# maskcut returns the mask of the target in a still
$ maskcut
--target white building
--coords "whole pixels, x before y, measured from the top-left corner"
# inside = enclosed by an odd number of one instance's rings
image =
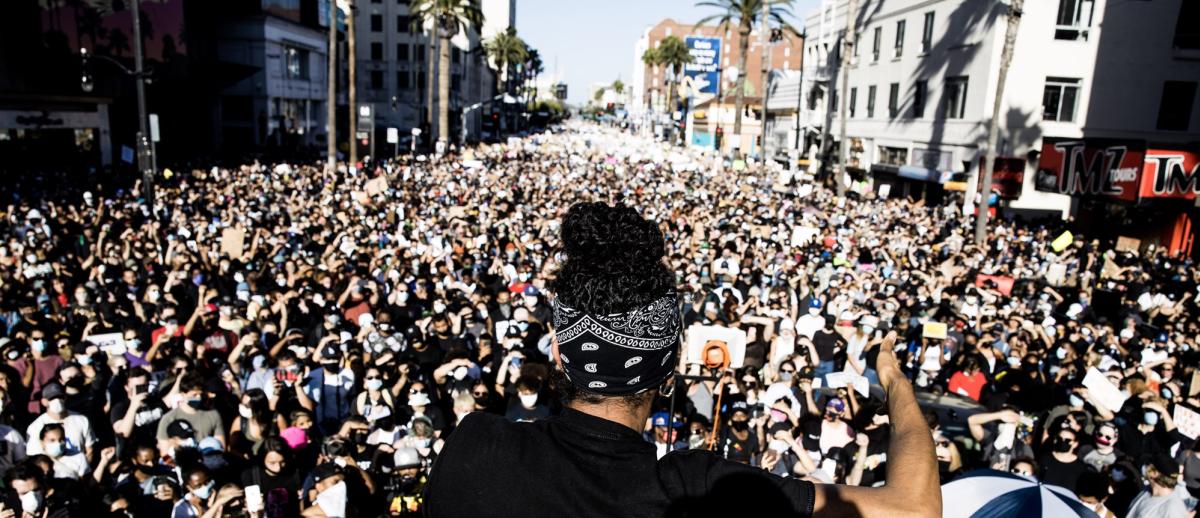
[[[377,150],[382,149],[388,126],[398,128],[401,135],[408,135],[412,128],[424,128],[426,135],[436,136],[436,128],[426,128],[426,107],[428,103],[428,74],[431,66],[437,74],[437,57],[430,55],[431,39],[429,27],[414,26],[407,2],[384,1],[376,2],[358,1],[356,5],[357,100],[359,104],[372,104]],[[472,31],[458,34],[451,40],[450,134],[457,140],[460,128],[460,114],[463,107],[492,97],[495,83],[494,75],[483,52],[480,34]],[[482,33],[495,32],[506,29],[515,19],[515,0],[484,0],[481,5],[485,18]],[[477,110],[468,116],[468,129],[472,138],[479,136],[481,111]],[[438,102],[435,76],[434,101]]]
[[[1027,0],[1025,5],[1002,105],[997,156],[1024,175],[1011,175],[1007,192],[1017,196],[1006,205],[1011,209],[1062,211],[1069,209],[1069,196],[1036,191],[1034,182],[1044,138],[1125,138],[1156,142],[1188,142],[1187,128],[1200,128],[1195,105],[1195,80],[1200,77],[1200,62],[1187,60],[1171,47],[1183,1],[1127,2],[1120,0]],[[998,3],[975,0],[883,0],[861,3],[856,25],[858,37],[849,71],[847,138],[850,142],[847,170],[872,176],[876,183],[894,183],[891,193],[937,192],[949,180],[966,180],[973,186],[984,156],[1006,25],[1006,8]],[[841,127],[836,105],[829,102],[840,91],[839,55],[848,7],[848,0],[823,0],[820,8],[805,16],[808,33],[804,64],[804,109],[800,115],[808,151],[824,139],[834,158]],[[1164,103],[1188,109],[1182,133],[1159,124]],[[1188,87],[1167,86],[1191,78],[1191,99],[1184,100]]]

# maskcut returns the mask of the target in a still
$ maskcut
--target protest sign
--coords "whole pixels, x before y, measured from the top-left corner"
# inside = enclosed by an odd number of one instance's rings
[[[686,359],[687,363],[706,364],[711,363],[719,358],[720,364],[733,369],[742,368],[745,357],[747,336],[745,330],[716,326],[707,326],[696,324],[686,329],[687,345],[687,352]]]
[[[84,339],[89,342],[98,346],[100,350],[111,356],[123,355],[128,350],[122,333],[118,332],[90,335]]]
[[[220,250],[222,254],[226,255],[232,259],[240,259],[243,254],[245,239],[245,230],[240,228],[232,227],[223,230],[220,240]]]
[[[812,241],[820,231],[817,227],[799,226],[793,228],[791,239],[791,247],[801,247],[806,245]]]
[[[1141,242],[1140,239],[1132,238],[1133,237],[1119,236],[1116,245],[1116,250],[1120,252],[1131,252],[1136,253],[1139,251]]]
[[[1073,243],[1074,240],[1071,231],[1065,231],[1058,237],[1051,242],[1051,247],[1056,253],[1061,252]]]
[[[1176,404],[1173,413],[1173,417],[1177,430],[1182,434],[1193,440],[1200,436],[1200,414],[1180,404]]]
[[[922,335],[924,338],[937,339],[946,339],[948,330],[946,323],[932,322],[926,322],[923,326]]]
[[[1011,277],[990,275],[979,274],[976,276],[975,285],[977,287],[984,287],[988,280],[995,284],[995,289],[1006,296],[1011,296],[1012,291],[1015,279]]]
[[[1088,371],[1083,381],[1083,386],[1088,389],[1090,396],[1096,401],[1103,405],[1107,409],[1115,413],[1121,409],[1127,397],[1121,393],[1120,389],[1115,385],[1097,369],[1093,367],[1088,369]]]

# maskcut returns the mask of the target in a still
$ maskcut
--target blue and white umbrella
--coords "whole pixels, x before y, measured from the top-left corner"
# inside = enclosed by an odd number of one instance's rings
[[[942,486],[943,518],[1000,518],[1071,517],[1098,518],[1097,514],[1077,499],[1071,491],[1058,486],[1048,485],[1020,476],[995,470],[985,469],[968,473],[953,481]]]

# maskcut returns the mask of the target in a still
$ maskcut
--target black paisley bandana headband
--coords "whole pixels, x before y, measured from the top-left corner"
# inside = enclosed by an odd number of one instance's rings
[[[674,371],[676,357],[681,341],[681,318],[676,294],[672,292],[650,303],[627,312],[604,315],[589,314],[566,305],[556,298],[553,302],[554,323],[562,367],[567,378],[579,387],[598,394],[612,396],[633,395],[658,386]]]

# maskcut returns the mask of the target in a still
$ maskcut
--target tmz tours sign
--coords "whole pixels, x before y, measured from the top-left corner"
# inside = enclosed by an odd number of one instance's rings
[[[1092,196],[1107,197],[1135,203],[1142,200],[1156,198],[1195,199],[1200,191],[1200,181],[1197,154],[1191,152],[1155,149],[1148,149],[1138,142],[1089,139],[1085,140],[1066,140],[1044,143],[1040,159],[1036,180],[1038,190],[1077,196]]]

